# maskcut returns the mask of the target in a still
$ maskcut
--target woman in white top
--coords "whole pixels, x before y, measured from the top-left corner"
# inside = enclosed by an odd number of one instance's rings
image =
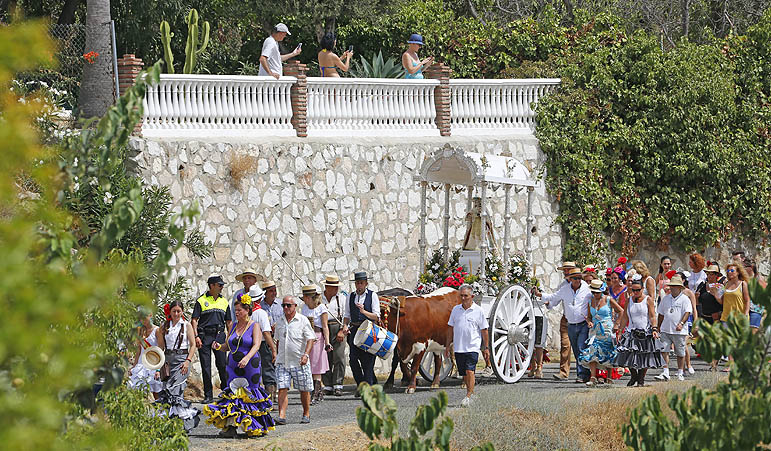
[[[303,286],[303,305],[301,313],[310,320],[316,336],[316,340],[311,350],[310,357],[311,372],[314,382],[314,392],[312,397],[311,404],[314,405],[322,401],[324,396],[322,380],[322,375],[329,370],[329,365],[327,351],[332,349],[329,338],[328,319],[328,310],[325,304],[321,300],[321,293],[319,289],[316,285]]]
[[[644,386],[644,379],[648,368],[656,368],[664,365],[659,351],[657,317],[655,304],[652,296],[643,294],[643,278],[638,275],[631,281],[631,299],[627,302],[624,310],[615,328],[619,330],[626,329],[619,342],[614,366],[630,368],[631,378],[627,386]]]
[[[155,399],[158,399],[159,393],[163,386],[162,382],[157,371],[146,368],[142,363],[142,357],[146,351],[146,349],[157,345],[156,331],[158,327],[152,323],[152,314],[141,314],[141,324],[138,328],[137,350],[134,357],[134,366],[131,368],[128,383],[128,387],[134,389],[141,389],[148,388]]]
[[[183,318],[183,306],[181,301],[175,300],[169,304],[169,309],[167,315],[167,320],[162,327],[157,329],[156,334],[158,345],[161,349],[165,349],[166,364],[169,365],[169,377],[165,381],[157,403],[169,405],[169,410],[163,413],[171,417],[178,417],[182,419],[187,432],[196,427],[199,421],[200,410],[191,407],[190,401],[186,401],[183,396],[187,383],[189,369],[196,347],[189,344],[195,342],[195,336],[191,324]]]
[[[641,276],[643,291],[643,295],[653,297],[655,302],[656,291],[657,293],[656,283],[655,279],[652,277],[649,270],[644,262],[640,260],[636,260],[631,263],[637,274]]]

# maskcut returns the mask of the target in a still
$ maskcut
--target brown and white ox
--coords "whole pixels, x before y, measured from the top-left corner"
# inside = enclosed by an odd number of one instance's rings
[[[391,373],[384,386],[388,388],[393,386],[394,375],[397,365],[401,365],[403,377],[402,384],[409,383],[406,393],[414,393],[417,384],[416,380],[420,363],[425,353],[433,351],[436,369],[431,388],[439,388],[442,354],[448,345],[449,319],[452,309],[461,302],[458,290],[449,288],[440,290],[425,296],[381,296],[381,306],[387,307],[387,318],[383,318],[386,328],[398,336],[397,348],[394,354]]]

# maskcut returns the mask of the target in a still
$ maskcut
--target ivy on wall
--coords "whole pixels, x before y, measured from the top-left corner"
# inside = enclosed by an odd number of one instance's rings
[[[771,224],[771,150],[768,127],[771,96],[771,64],[768,59],[771,34],[771,12],[745,35],[705,45],[682,43],[677,47],[663,52],[657,39],[642,32],[628,36],[610,22],[594,24],[593,37],[584,40],[549,64],[557,68],[564,82],[560,90],[538,104],[536,135],[546,156],[545,164],[547,189],[560,201],[559,221],[566,235],[565,259],[586,261],[606,253],[609,235],[627,256],[635,253],[642,238],[688,250],[708,246],[737,234],[750,239],[764,239]]]

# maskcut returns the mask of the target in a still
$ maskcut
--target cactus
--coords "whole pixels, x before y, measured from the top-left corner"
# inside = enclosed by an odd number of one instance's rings
[[[166,66],[167,73],[174,74],[174,69],[173,62],[174,60],[170,45],[171,39],[174,35],[170,30],[169,22],[163,20],[160,25],[160,32]]]
[[[204,51],[208,44],[209,36],[210,26],[208,21],[204,21],[202,27],[202,42],[199,47],[198,13],[196,9],[191,9],[186,19],[188,26],[188,32],[185,50],[186,55],[183,73],[190,74],[194,72],[198,56]]]

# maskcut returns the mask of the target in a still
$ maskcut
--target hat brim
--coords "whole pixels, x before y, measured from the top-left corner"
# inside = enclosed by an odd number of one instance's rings
[[[359,279],[353,279],[349,280],[352,282],[359,281],[368,281],[368,278],[361,278]]]
[[[325,281],[321,283],[321,284],[325,286],[330,286],[337,287],[341,286],[341,282],[340,281],[334,282],[329,282]]]
[[[601,293],[605,292],[603,290],[598,288],[599,289],[590,288],[590,291],[593,293]]]
[[[684,284],[680,283],[674,283],[676,284],[671,283],[667,283],[668,288],[669,287],[671,287],[675,286],[684,288],[685,287]]]
[[[235,280],[239,282],[242,282],[244,277],[248,275],[250,275],[256,278],[257,276],[257,274],[253,272],[249,271],[248,271],[235,276]]]
[[[413,41],[407,41],[408,44],[413,44],[424,45],[424,43],[423,42]]]
[[[160,347],[156,346],[148,347],[142,355],[141,360],[142,365],[149,370],[153,370],[152,371],[160,369],[164,365],[165,361],[165,353]],[[151,363],[146,356],[150,353],[155,353],[159,355],[158,361],[154,363]]]

